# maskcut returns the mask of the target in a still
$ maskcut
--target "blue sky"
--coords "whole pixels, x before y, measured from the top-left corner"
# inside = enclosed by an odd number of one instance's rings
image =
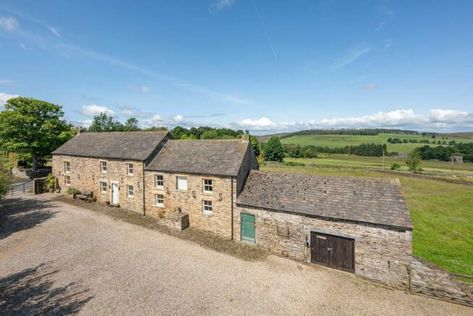
[[[107,1],[4,1],[0,2],[0,104],[15,95],[30,96],[63,105],[68,121],[87,126],[94,114],[104,111],[122,120],[135,115],[143,126],[208,125],[250,129],[254,134],[311,128],[364,127],[411,128],[421,130],[456,131],[473,130],[473,1],[291,1],[239,0]]]

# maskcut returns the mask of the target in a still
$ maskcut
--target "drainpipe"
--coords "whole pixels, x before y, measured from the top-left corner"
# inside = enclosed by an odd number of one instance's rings
[[[232,175],[231,180],[231,240],[234,240],[234,203],[234,178]]]

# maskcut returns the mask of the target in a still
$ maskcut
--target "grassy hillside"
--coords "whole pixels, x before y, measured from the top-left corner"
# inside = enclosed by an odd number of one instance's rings
[[[403,193],[414,225],[413,242],[413,251],[415,255],[434,263],[453,273],[473,275],[473,214],[471,210],[473,202],[472,186],[448,183],[427,179],[413,178],[379,172],[371,169],[334,166],[326,166],[308,165],[304,167],[295,166],[275,165],[271,166],[263,166],[262,169],[269,172],[292,172],[325,175],[373,177],[393,177],[400,178]]]
[[[396,134],[387,134],[371,135],[295,135],[281,138],[281,142],[287,144],[311,145],[333,147],[341,147],[365,143],[386,144],[388,152],[410,152],[416,148],[425,145],[420,143],[413,143],[391,144],[387,142],[388,138],[410,139],[423,140],[434,140],[431,136],[397,134]],[[473,142],[473,138],[468,135],[449,135],[447,136],[439,135],[435,140],[446,140],[447,142],[453,140],[458,143],[461,142]],[[432,146],[437,146],[437,144],[429,144]]]

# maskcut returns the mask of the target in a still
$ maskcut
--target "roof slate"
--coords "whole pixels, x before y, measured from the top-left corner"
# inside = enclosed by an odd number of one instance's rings
[[[250,142],[239,139],[227,140],[169,140],[163,147],[158,154],[146,168],[148,170],[167,172],[201,174],[228,176],[237,176],[244,157]]]
[[[298,174],[268,173],[252,170],[243,190],[237,199],[238,205],[312,216],[380,225],[411,230],[413,226],[403,197],[400,188],[400,182],[396,179],[381,179],[306,175]]]
[[[154,131],[152,132],[86,132],[77,135],[57,149],[51,154],[56,155],[62,155],[103,158],[146,161],[155,149],[166,137],[169,132],[163,131]]]

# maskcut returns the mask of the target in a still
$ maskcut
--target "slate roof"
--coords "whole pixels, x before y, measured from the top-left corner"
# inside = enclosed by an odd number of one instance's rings
[[[116,159],[146,161],[160,143],[164,140],[168,133],[165,131],[139,132],[85,132],[77,135],[57,149],[52,154],[73,156],[103,158]]]
[[[169,140],[163,147],[158,154],[146,168],[146,170],[180,173],[203,174],[227,176],[236,176],[238,173],[250,142],[239,139],[226,140]]]
[[[403,196],[401,194],[399,179],[382,179],[304,175],[298,174],[268,173],[252,170],[243,190],[237,199],[238,205],[311,216],[372,224],[410,230],[413,228]]]

